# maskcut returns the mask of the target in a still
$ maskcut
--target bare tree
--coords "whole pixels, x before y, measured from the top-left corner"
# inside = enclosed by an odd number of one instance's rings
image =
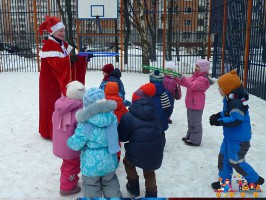
[[[170,0],[168,7],[168,21],[167,26],[168,24],[167,33],[167,37],[166,54],[166,60],[171,61],[172,59],[172,39],[173,27],[172,29],[173,25],[173,9],[174,7],[173,0]]]
[[[136,8],[137,6],[138,10],[134,10],[132,3],[128,1],[127,7],[128,13],[128,17],[129,15],[130,22],[138,31],[140,35],[142,47],[142,64],[145,65],[150,65],[149,54],[149,43],[147,31],[146,32],[147,26],[147,13],[145,12],[147,9],[147,0],[134,0],[134,3],[136,3]],[[149,70],[147,69],[143,69],[142,72],[145,73],[149,73]]]
[[[70,45],[74,47],[72,51],[72,53],[75,53],[75,48],[77,47],[74,41],[73,32],[73,23],[72,8],[71,4],[72,4],[71,0],[65,0],[65,12],[62,7],[61,2],[60,0],[56,0],[57,5],[59,9],[59,11],[61,15],[63,23],[66,25],[66,30],[65,28],[66,34],[66,39]]]

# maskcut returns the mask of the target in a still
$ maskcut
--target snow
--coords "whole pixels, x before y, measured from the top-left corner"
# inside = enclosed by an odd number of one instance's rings
[[[1,126],[0,133],[1,137],[0,144],[1,148],[0,157],[1,178],[0,187],[0,199],[74,199],[78,197],[83,197],[82,192],[76,195],[65,197],[61,197],[59,193],[59,183],[61,160],[53,155],[52,150],[52,142],[48,140],[43,139],[38,132],[38,83],[39,73],[35,72],[8,73],[0,73],[0,95],[1,103],[0,122]],[[217,160],[220,145],[223,137],[221,127],[213,127],[209,125],[208,119],[211,114],[219,112],[222,107],[222,98],[219,93],[216,83],[209,88],[206,94],[207,95],[206,106],[203,115],[203,141],[201,146],[197,147],[187,146],[180,140],[185,134],[187,129],[186,110],[184,102],[186,89],[182,88],[183,95],[181,100],[175,102],[175,106],[172,118],[173,122],[165,134],[167,139],[162,166],[156,173],[159,197],[216,197],[216,193],[211,189],[210,184],[218,179]],[[251,142],[251,147],[246,157],[246,159],[251,165],[261,176],[265,178],[266,170],[265,166],[266,148],[265,126],[263,122],[266,117],[266,102],[250,94],[249,106],[252,123],[253,135]],[[130,100],[132,94],[140,85],[148,82],[149,78],[147,74],[129,73],[123,73],[122,80],[124,82],[126,93],[126,98]],[[86,78],[86,87],[99,87],[103,74],[99,71],[87,71]],[[120,183],[122,193],[124,197],[130,197],[126,190],[126,175],[124,171],[124,165],[120,163],[117,173]],[[145,196],[145,188],[142,170],[138,169],[140,178],[141,196]],[[238,179],[233,179],[233,189],[237,189],[236,180]],[[259,193],[259,197],[266,197],[265,193]],[[252,197],[253,192],[247,192],[247,196]],[[234,197],[240,197],[240,193],[236,193]],[[78,185],[82,186],[81,178]],[[124,149],[122,149],[122,158],[124,154]],[[238,174],[234,172],[235,177]]]

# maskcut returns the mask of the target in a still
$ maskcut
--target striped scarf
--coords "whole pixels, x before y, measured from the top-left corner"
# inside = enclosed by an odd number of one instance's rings
[[[160,97],[162,108],[167,108],[171,106],[170,100],[169,99],[166,93],[167,92],[163,92]]]

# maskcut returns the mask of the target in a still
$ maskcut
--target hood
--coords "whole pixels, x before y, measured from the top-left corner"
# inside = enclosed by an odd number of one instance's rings
[[[92,117],[97,114],[103,113],[107,113],[111,111],[113,111],[117,108],[117,104],[115,101],[111,100],[108,100],[104,101],[96,102],[92,103],[85,108],[81,109],[77,111],[76,116],[77,122],[84,122],[91,118]]]
[[[64,97],[59,98],[56,102],[55,105],[55,110],[56,110],[61,114],[65,114],[70,112],[81,107],[82,107],[82,101],[72,99],[68,99],[70,98],[64,96]]]
[[[241,97],[244,97],[247,101],[249,99],[249,95],[245,90],[243,86],[241,84],[241,87],[234,89],[231,93],[235,94]]]
[[[95,115],[94,115],[86,121],[92,124],[97,127],[106,127],[110,125],[111,123],[117,119],[113,112],[112,111],[105,113],[99,113]]]
[[[117,68],[115,68],[109,75],[109,76],[113,76],[117,78],[118,79],[122,78],[121,77],[121,71]]]
[[[157,113],[154,106],[151,101],[151,98],[147,97],[143,97],[133,102],[131,106],[129,108],[129,112],[136,116],[137,117],[143,120],[148,121],[153,119],[157,117]]]
[[[162,83],[152,83],[154,84],[156,88],[156,92],[154,96],[160,96],[164,91],[165,93],[165,89]]]

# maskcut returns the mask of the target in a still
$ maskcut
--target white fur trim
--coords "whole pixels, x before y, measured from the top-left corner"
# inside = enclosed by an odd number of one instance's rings
[[[41,51],[39,54],[39,55],[41,58],[54,57],[64,58],[65,56],[62,52],[56,51],[51,51],[45,52]]]
[[[58,23],[51,27],[52,32],[51,35],[52,35],[58,30],[62,28],[65,28],[64,24],[62,22],[58,22]]]

